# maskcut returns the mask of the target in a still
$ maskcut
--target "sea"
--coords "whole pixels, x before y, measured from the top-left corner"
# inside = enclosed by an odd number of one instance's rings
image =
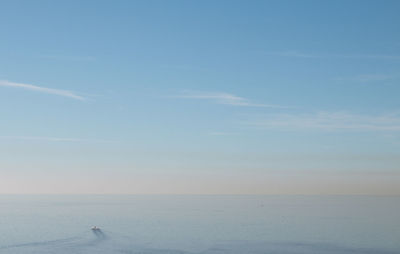
[[[80,254],[101,253],[142,254],[247,254],[301,254],[389,254],[400,253],[400,197],[396,196],[274,196],[252,195],[0,195],[0,254]],[[98,231],[90,230],[94,226],[100,227]]]

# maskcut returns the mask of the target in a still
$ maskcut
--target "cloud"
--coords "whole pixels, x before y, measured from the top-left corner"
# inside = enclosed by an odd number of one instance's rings
[[[7,87],[18,88],[35,91],[50,94],[66,97],[74,99],[83,101],[87,99],[86,98],[78,95],[75,93],[71,91],[58,89],[48,88],[34,85],[21,83],[17,83],[4,80],[0,80],[0,86]]]
[[[176,97],[180,98],[204,100],[207,100],[215,102],[214,103],[234,106],[253,107],[279,108],[289,108],[285,106],[284,106],[269,104],[263,104],[253,103],[248,100],[248,99],[231,94],[227,93],[221,93],[201,92],[185,91],[179,96]]]
[[[230,136],[237,135],[237,133],[231,132],[223,132],[219,131],[221,132],[210,132],[209,135],[214,136]]]
[[[318,58],[322,56],[320,56],[306,53],[302,53],[294,51],[286,51],[282,52],[268,52],[265,54],[272,55],[273,55],[285,57],[289,57],[306,58]]]
[[[0,139],[11,140],[31,141],[38,141],[57,142],[98,142],[103,143],[103,142],[107,143],[111,141],[92,139],[70,138],[57,137],[53,137],[33,136],[0,136]]]
[[[359,59],[369,59],[396,60],[400,60],[400,55],[396,55],[374,54],[317,54],[307,53],[295,51],[283,51],[279,52],[266,52],[266,54],[284,57],[303,58],[330,58]]]
[[[397,114],[371,115],[361,115],[342,112],[319,112],[314,114],[288,114],[270,115],[254,121],[245,122],[245,124],[256,127],[266,129],[295,130],[313,130],[332,131],[336,130],[355,131],[400,131],[400,116]]]
[[[48,54],[43,54],[38,56],[45,59],[59,60],[74,61],[80,61],[78,62],[85,61],[92,61],[96,60],[96,58],[92,56],[78,56],[66,55]]]
[[[353,77],[343,78],[339,78],[336,80],[345,81],[366,82],[374,82],[391,80],[396,78],[396,76],[394,75],[376,74],[366,74],[362,75],[358,75]]]

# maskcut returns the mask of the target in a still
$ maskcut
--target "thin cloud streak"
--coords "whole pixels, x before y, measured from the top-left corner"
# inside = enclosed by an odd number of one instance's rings
[[[53,137],[33,136],[0,136],[0,139],[7,140],[12,140],[31,141],[38,141],[57,142],[89,142],[110,143],[111,141],[102,140],[94,139],[89,139],[73,138]]]
[[[252,103],[248,99],[231,94],[227,93],[222,93],[200,92],[192,92],[184,91],[181,96],[177,96],[177,98],[191,99],[206,100],[213,101],[214,103],[234,106],[251,107],[255,107],[276,108],[289,108],[289,107],[277,105]]]
[[[272,55],[284,57],[288,57],[305,58],[320,58],[321,56],[305,53],[298,52],[294,51],[287,51],[283,52],[266,52],[267,55]]]
[[[92,56],[79,56],[63,55],[47,54],[39,55],[39,57],[46,59],[59,60],[76,61],[92,61],[96,60],[96,58]]]
[[[373,54],[353,54],[355,55],[350,54],[346,55],[347,54],[313,54],[301,52],[293,51],[283,51],[281,52],[267,52],[264,54],[271,55],[279,56],[283,57],[304,58],[335,58],[356,59],[377,59],[396,60],[400,60],[400,55],[395,55]]]
[[[230,136],[237,135],[237,133],[231,132],[210,132],[209,135],[214,136]]]
[[[337,78],[337,80],[342,81],[346,81],[365,82],[375,82],[392,80],[398,77],[394,75],[378,74],[365,74],[363,75],[358,75],[353,77],[341,78]]]
[[[61,96],[78,100],[83,101],[87,100],[85,99],[87,98],[78,95],[71,91],[58,89],[48,88],[29,84],[19,83],[12,82],[4,80],[0,80],[0,86],[6,87],[19,88],[34,91],[50,94]]]
[[[362,115],[340,112],[319,112],[315,114],[301,114],[297,115],[291,114],[286,114],[272,115],[253,121],[243,123],[247,125],[264,129],[295,130],[311,130],[334,131],[400,131],[400,117],[398,114],[372,115]]]

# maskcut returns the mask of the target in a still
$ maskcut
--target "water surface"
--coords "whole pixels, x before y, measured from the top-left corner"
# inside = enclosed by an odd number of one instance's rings
[[[173,196],[139,195],[88,195],[84,196],[72,195],[1,195],[0,200],[0,253],[6,254],[63,253],[140,253],[144,254],[191,253],[197,254],[252,253],[277,253],[281,254],[320,253],[356,254],[361,253],[387,254],[400,253],[400,197],[364,196],[217,196],[181,195]],[[92,232],[90,228],[96,224],[102,231]]]

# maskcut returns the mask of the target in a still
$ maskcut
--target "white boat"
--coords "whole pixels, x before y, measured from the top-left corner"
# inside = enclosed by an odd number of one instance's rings
[[[93,231],[100,231],[100,228],[96,226],[94,226],[90,229]]]

